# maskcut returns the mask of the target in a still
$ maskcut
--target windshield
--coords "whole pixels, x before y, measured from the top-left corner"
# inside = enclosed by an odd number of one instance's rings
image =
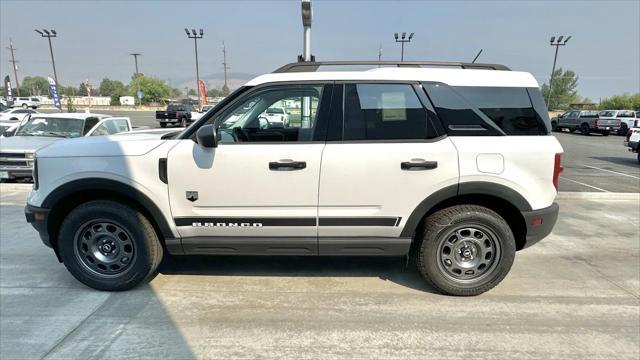
[[[70,138],[82,136],[82,130],[84,122],[84,119],[59,118],[51,118],[33,117],[23,126],[20,129],[16,135],[19,136],[37,136],[60,137],[65,137]]]
[[[6,130],[10,128],[10,126],[8,125],[0,125],[0,134],[5,132]]]

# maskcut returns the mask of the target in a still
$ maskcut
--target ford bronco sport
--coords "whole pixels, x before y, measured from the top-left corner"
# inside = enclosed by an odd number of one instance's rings
[[[160,137],[143,134],[74,139],[49,145],[35,154],[34,183],[25,211],[27,219],[78,281],[100,290],[126,290],[154,277],[163,255],[214,254],[218,255],[407,256],[427,282],[444,294],[477,295],[497,285],[509,272],[516,253],[549,235],[556,221],[559,207],[555,203],[562,147],[550,133],[550,121],[536,81],[530,73],[511,71],[503,65],[423,62],[301,62],[288,65],[248,82],[179,134]],[[259,115],[275,104],[283,104],[290,115],[288,127],[261,126]],[[324,67],[371,66],[367,71],[316,71]]]

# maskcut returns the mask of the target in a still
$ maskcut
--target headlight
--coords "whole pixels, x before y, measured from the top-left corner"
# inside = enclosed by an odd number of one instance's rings
[[[35,153],[33,152],[29,152],[25,153],[25,158],[28,159],[33,159],[35,157]]]

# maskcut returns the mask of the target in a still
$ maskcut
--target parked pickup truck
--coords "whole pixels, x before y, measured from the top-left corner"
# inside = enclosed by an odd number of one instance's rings
[[[620,121],[620,127],[618,131],[618,135],[626,135],[629,129],[634,127],[635,122],[640,116],[640,112],[635,112],[631,110],[604,110],[599,112],[599,119],[615,119]]]
[[[638,163],[640,163],[640,119],[635,121],[634,127],[630,128],[627,133],[625,138],[624,145],[628,147],[628,150],[634,153],[637,153],[638,157]]]
[[[596,111],[583,111],[575,110],[566,112],[563,114],[552,120],[552,129],[555,131],[562,131],[566,129],[573,131],[579,130],[583,135],[587,135],[591,133],[599,133],[606,137],[612,132],[617,132],[620,128],[621,121],[615,118],[611,119],[604,119],[599,117],[599,113]]]
[[[162,111],[156,111],[156,119],[163,128],[167,126],[167,124],[179,125],[185,127],[192,122],[192,112],[196,111],[192,104],[169,104],[166,110]]]

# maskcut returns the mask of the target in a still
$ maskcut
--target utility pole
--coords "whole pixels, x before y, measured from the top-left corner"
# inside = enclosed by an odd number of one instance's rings
[[[138,56],[140,56],[143,54],[139,53],[132,53],[128,55],[130,55],[134,57],[135,65],[135,75],[137,76],[139,75],[138,60]]]
[[[227,70],[229,69],[226,58],[227,55],[226,46],[223,40],[223,51],[222,49],[223,55],[223,64],[222,62],[224,73],[224,84],[222,90],[225,97],[230,94],[229,93],[228,80]]]
[[[404,44],[410,42],[414,35],[413,31],[409,36],[407,40],[406,36],[406,32],[402,32],[401,39],[399,39],[399,37],[398,33],[394,33],[394,35],[395,41],[401,43],[401,62],[404,61]]]
[[[20,96],[20,89],[19,80],[17,74],[17,67],[16,63],[20,61],[16,61],[14,55],[14,51],[18,49],[13,47],[13,43],[10,37],[10,46],[6,49],[10,50],[12,59],[8,61],[12,64],[14,72],[14,76],[16,83],[16,91],[17,96]]]
[[[379,63],[381,61],[382,53],[382,44],[379,45],[378,55],[378,59]]]
[[[191,29],[191,34],[187,28],[184,29],[189,39],[194,39],[195,54],[196,72],[196,85],[198,100],[199,102],[201,97],[200,95],[199,76],[198,53],[197,40],[203,38],[203,28],[199,29],[199,33],[197,33],[195,29]]]
[[[54,79],[57,86],[59,84],[58,80],[57,75],[55,64],[54,54],[53,54],[51,38],[57,37],[57,34],[55,30],[51,29],[50,31],[45,29],[41,31],[36,29],[35,31],[43,37],[47,38],[48,40],[51,58],[53,69],[54,75]]]
[[[556,37],[552,36],[550,39],[550,45],[556,47],[555,52],[554,59],[551,76],[550,75],[549,90],[547,102],[548,110],[551,110],[551,104],[550,102],[552,90],[552,84],[555,71],[558,53],[559,46],[565,46],[572,36],[568,36],[563,42],[563,36],[559,36],[556,42]]]

